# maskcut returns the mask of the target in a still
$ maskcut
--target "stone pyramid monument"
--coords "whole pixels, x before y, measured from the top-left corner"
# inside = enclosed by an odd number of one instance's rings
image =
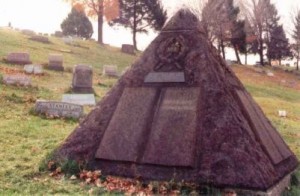
[[[215,48],[207,41],[198,20],[190,11],[180,10],[168,23],[157,37],[144,52],[144,53],[119,80],[106,96],[98,103],[96,107],[66,140],[57,151],[58,156],[75,160],[83,160],[87,162],[89,167],[93,169],[100,169],[105,174],[156,180],[182,180],[220,187],[227,187],[259,191],[266,191],[278,184],[296,169],[298,162],[296,158],[279,134],[230,68],[217,53]]]

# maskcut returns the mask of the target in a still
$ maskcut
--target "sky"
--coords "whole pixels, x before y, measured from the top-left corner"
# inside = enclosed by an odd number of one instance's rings
[[[69,4],[62,0],[0,0],[0,27],[8,26],[9,21],[14,28],[25,29],[30,29],[37,32],[48,33],[53,33],[58,30],[60,30],[60,25],[65,17],[66,18],[71,9]],[[114,27],[112,28],[105,24],[104,29],[104,42],[111,45],[120,47],[123,43],[132,44],[132,38],[130,30],[126,30],[121,27]],[[281,21],[283,24],[286,31],[290,32],[292,28],[290,23],[291,11],[296,11],[298,6],[300,9],[300,0],[271,0],[276,6],[281,17]],[[170,15],[186,4],[198,2],[202,0],[162,0],[163,5],[169,10]],[[154,39],[157,34],[154,31],[147,34],[138,34],[138,45],[139,49],[144,49]],[[96,21],[91,20],[93,24],[95,32],[93,36],[94,38],[98,37],[96,33],[97,25]]]

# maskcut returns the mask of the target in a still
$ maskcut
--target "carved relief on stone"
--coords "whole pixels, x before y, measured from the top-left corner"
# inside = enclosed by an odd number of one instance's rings
[[[159,61],[154,68],[154,71],[182,71],[184,70],[184,66],[182,62],[181,61],[185,56],[188,50],[186,45],[186,41],[182,35],[178,35],[180,36],[173,36],[169,38],[168,38],[160,44],[157,50],[157,56],[159,60]]]

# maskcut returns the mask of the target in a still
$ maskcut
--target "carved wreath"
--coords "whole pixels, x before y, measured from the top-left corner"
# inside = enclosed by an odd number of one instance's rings
[[[183,70],[184,66],[180,63],[180,59],[184,58],[184,55],[185,57],[187,51],[186,42],[182,35],[180,35],[175,37],[171,37],[162,42],[159,46],[157,51],[157,55],[159,59],[159,61],[155,67],[154,68],[155,71],[159,71],[159,70],[163,69],[167,71],[179,70]]]

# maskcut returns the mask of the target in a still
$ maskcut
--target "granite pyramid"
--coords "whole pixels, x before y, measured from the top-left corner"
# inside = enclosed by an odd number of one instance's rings
[[[161,32],[138,59],[94,109],[57,150],[56,154],[60,157],[76,160],[85,160],[91,169],[101,169],[104,174],[132,177],[140,177],[147,180],[182,180],[220,187],[226,187],[265,191],[272,187],[296,169],[298,165],[298,160],[266,117],[263,112],[230,68],[226,64],[206,38],[196,16],[187,10],[180,10],[165,26]]]

